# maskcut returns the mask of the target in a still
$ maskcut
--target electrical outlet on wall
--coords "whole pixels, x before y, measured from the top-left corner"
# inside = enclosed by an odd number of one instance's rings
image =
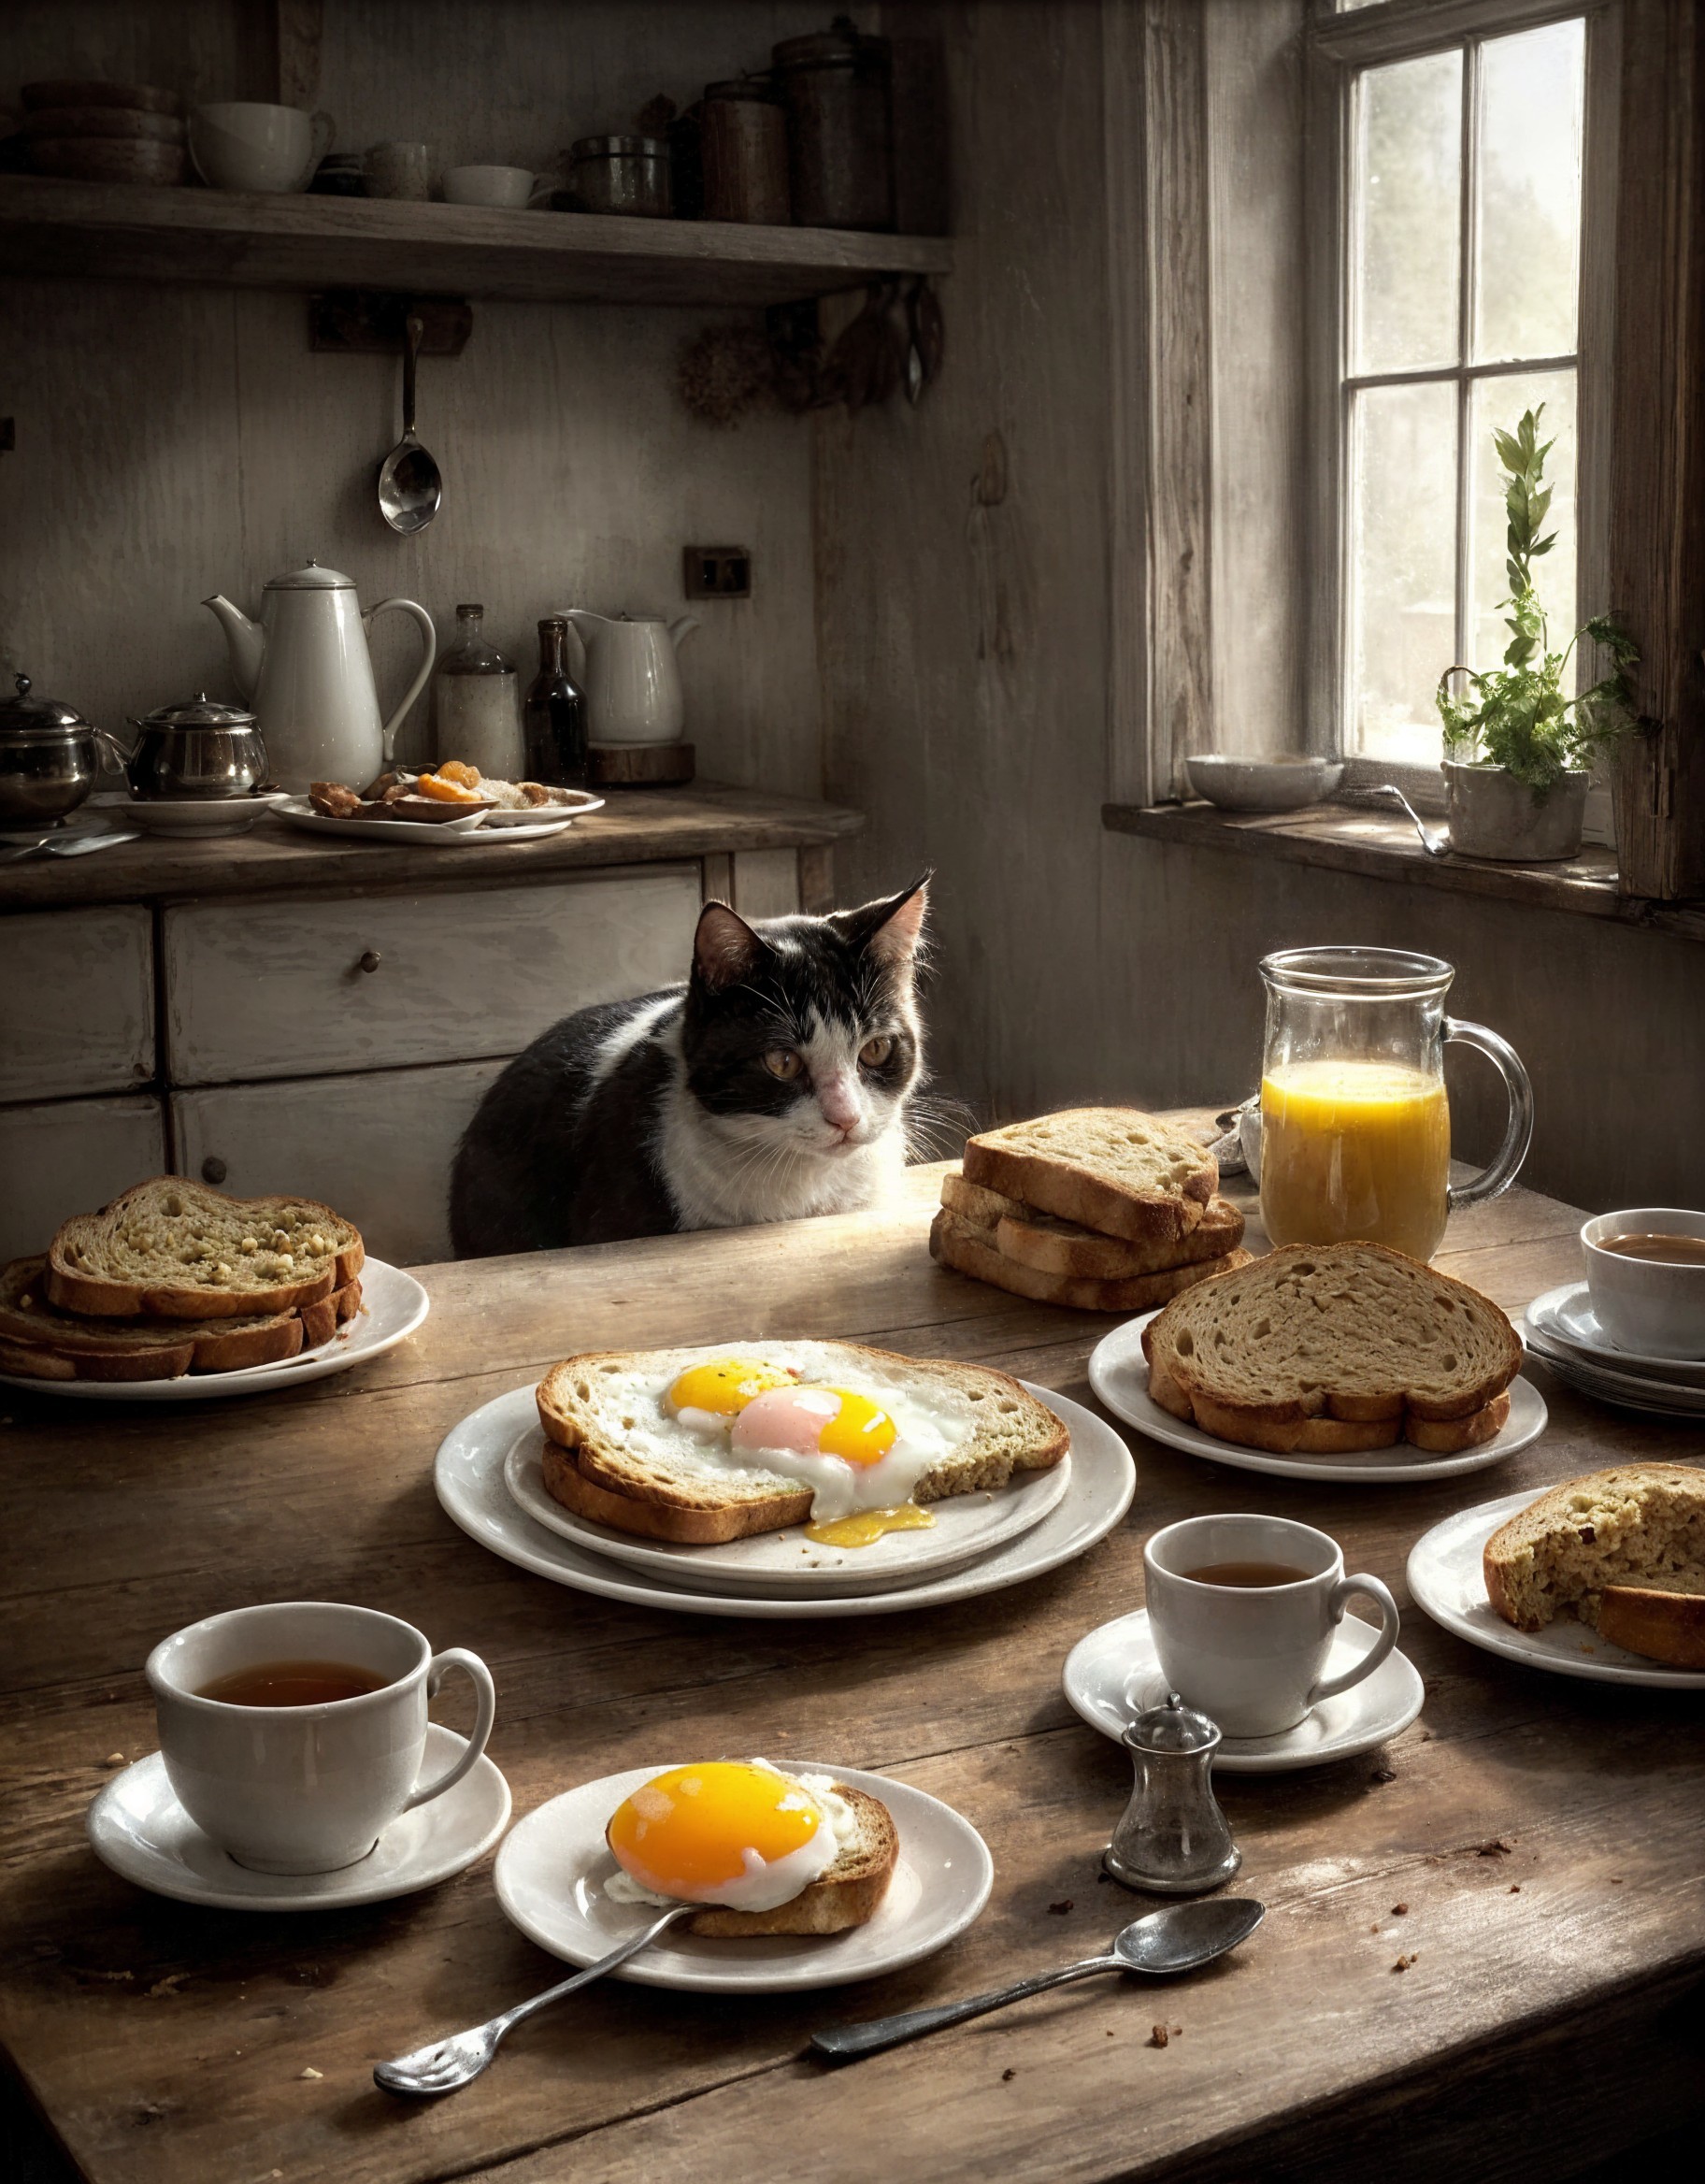
[[[683,549],[684,593],[688,598],[746,598],[752,596],[752,555],[744,547],[718,546],[688,546]]]

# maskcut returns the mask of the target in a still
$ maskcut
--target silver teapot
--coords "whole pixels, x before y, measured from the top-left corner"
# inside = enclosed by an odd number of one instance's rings
[[[204,692],[193,699],[159,708],[145,717],[129,721],[137,737],[124,766],[132,795],[138,798],[211,800],[249,796],[267,780],[267,753],[253,713],[209,699]]]
[[[27,826],[56,824],[82,804],[99,781],[103,750],[122,768],[129,756],[112,735],[89,724],[72,705],[34,695],[28,675],[16,675],[16,695],[0,701],[0,826]]]

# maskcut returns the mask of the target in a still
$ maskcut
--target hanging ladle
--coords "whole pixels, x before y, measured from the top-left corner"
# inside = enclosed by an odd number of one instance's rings
[[[404,371],[404,437],[384,460],[379,478],[378,494],[380,510],[385,522],[397,533],[413,534],[424,528],[437,516],[442,496],[442,479],[436,462],[415,436],[416,366],[424,326],[420,317],[410,315],[407,322]]]

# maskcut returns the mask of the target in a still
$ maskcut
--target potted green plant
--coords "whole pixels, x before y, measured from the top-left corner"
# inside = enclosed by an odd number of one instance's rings
[[[1553,496],[1543,481],[1543,464],[1555,442],[1538,440],[1543,405],[1525,412],[1513,433],[1495,429],[1494,439],[1506,477],[1509,642],[1500,667],[1482,672],[1453,665],[1440,680],[1437,700],[1443,726],[1445,776],[1452,847],[1465,855],[1512,861],[1546,861],[1572,856],[1580,848],[1591,764],[1596,755],[1634,724],[1628,671],[1640,655],[1630,638],[1609,613],[1589,619],[1560,652],[1550,651],[1546,623],[1532,583],[1532,563],[1552,550],[1555,535],[1540,536]],[[1592,686],[1569,697],[1565,682],[1577,646],[1583,639],[1600,647],[1611,671]],[[1454,676],[1466,677],[1466,694],[1452,691]]]

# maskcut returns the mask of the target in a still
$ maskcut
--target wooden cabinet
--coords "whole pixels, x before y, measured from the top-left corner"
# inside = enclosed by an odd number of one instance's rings
[[[61,1221],[74,1212],[96,1208],[133,1184],[169,1170],[162,1102],[155,1097],[144,1095],[48,1102],[0,1108],[0,1261],[43,1250]]]
[[[128,904],[43,914],[16,915],[0,920],[0,1101],[20,1101],[135,1088],[154,1074],[154,1003],[151,914],[145,905]]]

